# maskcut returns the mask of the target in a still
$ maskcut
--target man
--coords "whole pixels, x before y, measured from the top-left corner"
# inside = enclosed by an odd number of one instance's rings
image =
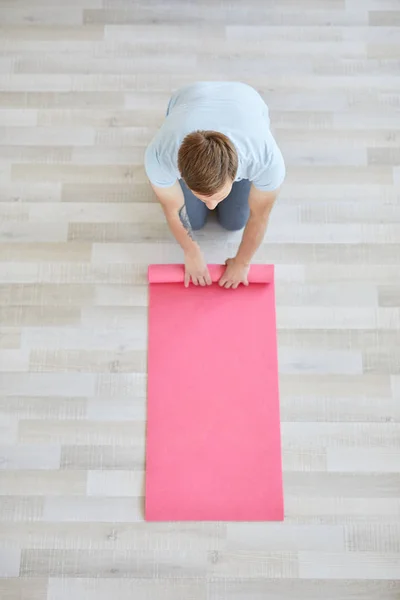
[[[258,93],[248,85],[232,82],[200,82],[177,91],[170,100],[165,121],[147,149],[145,159],[146,171],[154,191],[161,204],[171,231],[184,251],[185,261],[185,285],[210,285],[211,281],[207,266],[193,232],[203,227],[209,211],[216,209],[220,225],[229,230],[239,230],[244,227],[243,237],[236,256],[226,260],[226,269],[218,284],[227,288],[237,288],[239,284],[248,285],[247,277],[251,260],[263,239],[271,210],[285,176],[285,167],[281,153],[270,131],[268,108]]]

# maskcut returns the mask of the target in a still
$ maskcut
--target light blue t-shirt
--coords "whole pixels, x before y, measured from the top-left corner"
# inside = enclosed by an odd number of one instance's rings
[[[171,187],[180,176],[177,164],[178,151],[185,136],[198,130],[213,130],[225,134],[233,143],[237,151],[239,162],[236,180],[248,179],[259,189],[265,191],[273,191],[281,185],[285,176],[285,167],[282,155],[271,133],[268,108],[258,92],[246,84],[234,82],[200,82],[180,89],[172,97],[169,104],[166,119],[147,149],[145,156],[145,166],[148,178],[155,187]]]

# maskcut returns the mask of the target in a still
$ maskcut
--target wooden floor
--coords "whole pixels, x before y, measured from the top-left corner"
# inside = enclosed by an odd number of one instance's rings
[[[0,0],[0,189],[1,233],[0,258],[0,598],[4,600],[399,600],[400,594],[400,0],[191,0]],[[143,150],[162,121],[171,91],[194,80],[244,80],[259,89],[270,106],[275,133],[287,161],[288,178],[257,261],[277,264],[277,298],[286,522],[282,523],[236,523],[144,524],[143,495],[146,400],[146,266],[151,262],[179,262],[182,258],[148,186],[143,169]],[[210,262],[223,260],[236,250],[238,235],[223,233],[214,222],[199,236]]]

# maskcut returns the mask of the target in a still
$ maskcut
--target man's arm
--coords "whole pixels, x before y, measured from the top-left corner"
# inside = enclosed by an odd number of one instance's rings
[[[247,276],[252,258],[262,242],[266,231],[270,214],[275,201],[279,193],[279,189],[272,191],[265,192],[258,190],[253,184],[250,190],[249,199],[250,215],[248,221],[244,230],[242,240],[235,258],[227,260],[227,267],[219,282],[220,286],[237,288],[240,283],[248,285]]]
[[[151,185],[161,205],[171,231],[177,241],[185,252],[193,252],[200,248],[194,239],[193,232],[186,211],[183,193],[178,181],[173,186],[166,188],[161,188]]]
[[[239,263],[249,265],[253,256],[262,242],[267,228],[269,218],[271,211],[279,192],[278,190],[264,192],[259,190],[252,185],[250,190],[249,199],[250,215],[243,234],[242,241],[238,250],[236,257]]]
[[[186,209],[182,190],[178,181],[173,186],[166,188],[161,188],[151,185],[162,207],[169,227],[176,240],[182,248],[185,254],[185,286],[188,286],[191,280],[195,285],[202,285],[211,284],[211,279],[199,246],[195,240]]]

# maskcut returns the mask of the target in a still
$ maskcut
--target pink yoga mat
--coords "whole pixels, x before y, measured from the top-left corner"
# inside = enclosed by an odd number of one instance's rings
[[[216,283],[207,287],[183,286],[184,270],[182,265],[151,265],[149,269],[150,298],[149,303],[148,406],[146,462],[146,492],[145,515],[147,521],[189,521],[202,520],[247,521],[283,520],[283,507],[278,380],[273,265],[255,265],[251,267],[248,287],[242,286],[235,290],[222,288]],[[217,282],[225,267],[209,265],[212,281]]]

